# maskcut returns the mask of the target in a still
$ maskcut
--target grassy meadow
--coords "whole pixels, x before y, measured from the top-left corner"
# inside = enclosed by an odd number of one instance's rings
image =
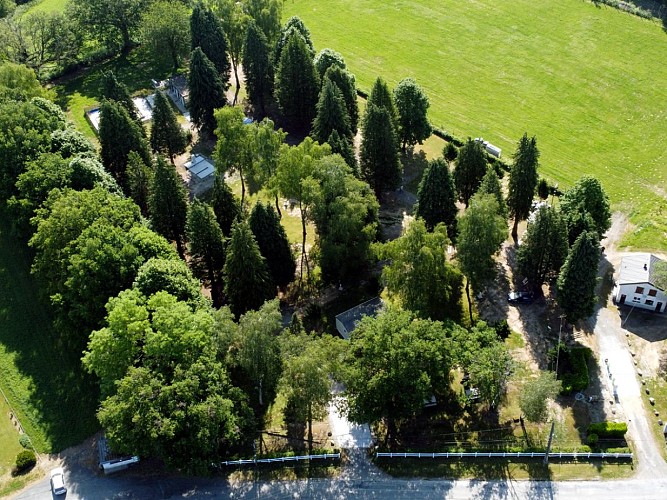
[[[526,131],[537,136],[541,154],[541,174],[566,189],[585,173],[600,177],[615,209],[629,213],[632,226],[623,243],[638,248],[667,249],[667,149],[664,145],[667,134],[667,67],[663,63],[667,47],[667,35],[660,24],[582,0],[543,1],[525,0],[421,0],[399,1],[371,0],[341,0],[325,2],[294,0],[284,3],[284,19],[298,14],[308,27],[317,51],[328,46],[342,53],[362,90],[369,90],[376,76],[381,76],[393,86],[403,77],[414,77],[429,95],[431,105],[429,116],[434,125],[460,136],[483,137],[503,149],[503,156],[510,157],[520,136]]]
[[[11,234],[7,222],[7,217],[2,216],[0,223],[0,385],[10,401],[13,409],[37,450],[41,452],[53,452],[78,443],[96,431],[98,426],[95,416],[98,395],[96,385],[91,377],[83,375],[79,356],[67,354],[59,344],[59,337],[53,326],[49,308],[40,301],[37,286],[29,272],[29,258],[22,242],[17,241]],[[13,462],[19,434],[0,427],[0,449],[10,454],[0,453],[0,471],[9,465],[7,459]],[[3,406],[2,419],[8,421]]]

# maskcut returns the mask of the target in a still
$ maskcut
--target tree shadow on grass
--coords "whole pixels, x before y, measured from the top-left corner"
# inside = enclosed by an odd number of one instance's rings
[[[58,332],[53,328],[50,307],[39,298],[37,286],[29,272],[30,258],[22,243],[10,235],[7,218],[1,216],[0,229],[0,333],[0,344],[6,353],[0,355],[0,364],[3,370],[2,384],[24,428],[39,451],[56,451],[80,442],[99,428],[94,414],[98,404],[97,385],[93,378],[82,371],[79,353],[67,352],[60,343]]]

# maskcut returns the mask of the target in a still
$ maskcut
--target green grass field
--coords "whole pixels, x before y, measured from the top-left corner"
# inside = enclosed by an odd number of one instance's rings
[[[53,328],[49,310],[38,298],[36,285],[29,272],[29,258],[23,244],[12,237],[7,226],[7,218],[2,216],[0,223],[0,383],[20,421],[38,451],[43,452],[57,451],[80,442],[98,429],[95,414],[98,396],[96,385],[90,376],[83,376],[79,356],[66,354],[59,345],[57,332]],[[0,431],[0,449],[14,448],[19,436]],[[6,458],[3,454],[0,458],[3,462]]]
[[[380,75],[393,86],[404,77],[413,76],[429,95],[431,123],[462,137],[483,137],[502,148],[504,157],[511,157],[518,139],[526,131],[537,136],[541,154],[541,174],[567,189],[583,174],[592,173],[602,180],[615,209],[628,213],[634,229],[626,235],[625,244],[640,248],[667,249],[667,149],[664,145],[667,134],[667,85],[667,66],[663,64],[667,46],[667,36],[660,25],[607,7],[578,0],[547,1],[523,0],[421,0],[399,1],[373,0],[342,0],[326,2],[295,0],[284,3],[284,18],[299,14],[309,29],[317,51],[328,46],[343,54],[361,89],[369,90],[375,78]]]
[[[69,0],[43,0],[39,2],[34,2],[33,5],[25,12],[30,13],[40,11],[48,12],[55,11],[59,12],[64,10]]]

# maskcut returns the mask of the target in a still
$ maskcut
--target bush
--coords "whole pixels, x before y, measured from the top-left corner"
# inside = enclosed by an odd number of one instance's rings
[[[597,445],[598,441],[599,438],[597,434],[593,433],[592,433],[588,435],[587,440],[587,444],[592,447],[594,447]]]
[[[511,334],[511,330],[506,320],[502,320],[502,321],[495,325],[494,329],[499,338],[503,340],[507,339],[510,335]]]
[[[31,445],[31,441],[27,434],[21,434],[19,438],[19,444],[24,448],[29,448]]]
[[[623,422],[622,423],[608,422],[602,422],[590,424],[587,430],[587,435],[596,434],[600,438],[610,438],[623,439],[627,431],[627,424]]]
[[[561,362],[565,361],[561,366],[570,365],[571,371],[563,374],[561,378],[563,383],[562,393],[564,394],[576,391],[581,391],[587,388],[589,383],[588,360],[590,356],[590,350],[587,348],[575,348],[569,349],[561,344],[560,347]]]
[[[543,178],[540,178],[540,179],[537,186],[537,191],[538,195],[542,200],[546,200],[549,196],[550,190],[547,180]]]
[[[455,146],[460,147],[464,145],[464,141],[461,139],[441,129],[434,127],[433,130],[433,135],[434,135],[442,139],[454,144]]]
[[[36,457],[33,451],[25,450],[20,452],[19,452],[16,458],[16,472],[19,473],[25,472],[35,466],[36,462]]]
[[[448,142],[446,146],[443,149],[443,155],[446,160],[450,162],[454,161],[457,158],[458,154],[458,149],[452,142]]]

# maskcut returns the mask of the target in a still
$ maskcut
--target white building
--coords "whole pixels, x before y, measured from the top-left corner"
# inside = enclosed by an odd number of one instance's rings
[[[664,290],[655,285],[655,268],[656,264],[663,261],[654,255],[647,253],[636,253],[623,258],[615,282],[613,293],[614,301],[620,305],[624,304],[657,312],[664,312],[667,308],[667,295]]]

